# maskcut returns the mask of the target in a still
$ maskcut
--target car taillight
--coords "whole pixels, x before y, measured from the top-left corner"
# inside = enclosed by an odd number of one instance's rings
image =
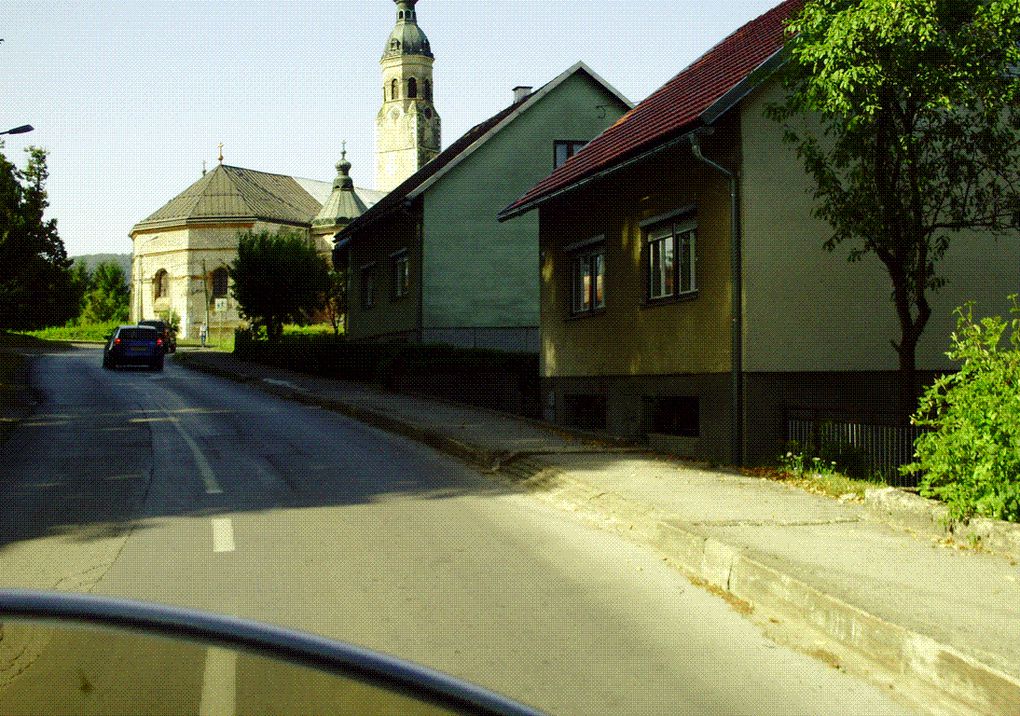
[[[157,338],[157,346],[161,346],[163,345],[163,341],[161,338]]]
[[[121,343],[121,339],[118,337],[119,338],[115,338],[114,343],[115,345],[119,345]]]

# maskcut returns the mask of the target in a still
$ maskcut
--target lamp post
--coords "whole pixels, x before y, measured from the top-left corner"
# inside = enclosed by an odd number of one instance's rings
[[[0,135],[6,135],[21,134],[30,132],[34,130],[34,127],[31,125],[25,124],[27,125],[22,125],[9,130],[4,131],[0,131]]]

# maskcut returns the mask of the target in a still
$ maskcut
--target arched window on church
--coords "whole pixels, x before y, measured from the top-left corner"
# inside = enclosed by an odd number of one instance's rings
[[[417,82],[416,79],[412,77],[408,81],[407,98],[417,98],[418,94]]]
[[[431,82],[426,78],[423,82],[423,95],[424,99],[431,101],[432,99],[432,87]]]
[[[397,79],[393,79],[391,83],[391,95],[390,97],[392,101],[398,99],[399,88],[399,84]]]
[[[169,298],[169,277],[166,270],[160,269],[155,275],[153,281],[153,292],[154,299]]]
[[[228,290],[228,272],[226,268],[221,267],[212,272],[212,292],[213,298],[226,298]]]

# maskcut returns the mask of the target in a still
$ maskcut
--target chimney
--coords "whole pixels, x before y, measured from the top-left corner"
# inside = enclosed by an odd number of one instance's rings
[[[513,95],[513,100],[514,104],[518,103],[528,96],[532,91],[532,86],[517,86],[512,89]]]

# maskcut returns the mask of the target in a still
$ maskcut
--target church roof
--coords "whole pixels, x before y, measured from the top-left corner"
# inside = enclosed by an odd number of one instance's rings
[[[720,42],[616,122],[523,196],[500,213],[501,221],[526,212],[547,200],[628,161],[661,144],[682,136],[700,126],[709,125],[737,103],[773,69],[783,60],[782,50],[787,36],[785,26],[788,19],[803,7],[805,0],[786,0],[771,10],[746,24]]]
[[[131,233],[144,229],[165,228],[196,223],[235,221],[263,221],[307,227],[328,199],[332,188],[330,183],[258,171],[220,164],[156,211],[135,225]],[[357,189],[367,204],[374,203],[378,193]]]
[[[356,189],[350,176],[351,163],[346,160],[346,149],[337,167],[338,175],[332,185],[332,190],[321,209],[311,222],[313,228],[326,227],[336,227],[347,223],[361,215],[371,206],[384,196],[385,192]]]

